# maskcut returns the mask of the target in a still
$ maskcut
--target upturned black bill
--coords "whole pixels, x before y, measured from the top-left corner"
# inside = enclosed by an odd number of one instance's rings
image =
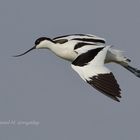
[[[21,54],[13,56],[14,57],[18,57],[22,56],[31,51],[37,48],[36,47],[35,45],[34,47],[33,47],[25,52]]]

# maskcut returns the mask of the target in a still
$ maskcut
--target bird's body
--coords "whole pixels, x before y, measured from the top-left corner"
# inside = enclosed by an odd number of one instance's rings
[[[140,70],[137,69],[132,67],[128,64],[130,61],[129,59],[123,56],[122,51],[118,50],[115,49],[108,45],[106,45],[105,39],[99,37],[94,35],[88,34],[74,34],[72,35],[68,35],[57,37],[52,39],[45,37],[38,38],[35,42],[35,46],[26,52],[20,55],[18,55],[15,57],[23,55],[30,51],[34,49],[41,49],[43,48],[51,50],[54,53],[61,58],[62,58],[71,62],[72,63],[71,65],[73,69],[77,72],[82,79],[95,88],[104,94],[117,101],[118,101],[121,96],[121,90],[112,72],[103,64],[113,62],[119,64],[134,74],[138,77],[140,77]]]
[[[93,36],[95,39],[95,36],[91,35],[76,34],[74,35],[69,35],[57,37],[53,39],[52,39],[55,43],[56,47],[55,46],[55,50],[52,50],[56,55],[66,60],[71,61],[71,62],[75,60],[78,55],[79,54],[75,51],[80,49],[80,47],[83,47],[82,50],[85,49],[87,50],[89,48],[87,47],[95,49],[97,47],[97,43],[99,48],[99,46],[103,47],[104,45],[104,43],[96,42],[96,45],[94,41],[96,40],[94,39],[93,41]],[[82,41],[83,38],[89,39],[89,41]],[[56,48],[60,48],[57,51]],[[50,49],[52,49],[51,47]],[[99,38],[98,39],[99,41]],[[101,38],[100,39],[101,41]]]
[[[51,40],[53,41],[52,46],[50,45],[49,49],[59,57],[60,57],[66,60],[73,62],[79,54],[75,52],[78,51],[81,53],[86,51],[88,50],[95,49],[100,47],[104,47],[106,46],[105,41],[105,39],[98,37],[94,35],[88,34],[76,34],[72,35],[68,35],[57,37]],[[107,54],[105,59],[105,63],[113,62],[117,62],[122,60],[118,60],[120,59],[120,55],[122,51],[110,48],[109,48],[107,52]],[[124,60],[124,57],[123,58]],[[126,58],[125,59],[126,61]]]

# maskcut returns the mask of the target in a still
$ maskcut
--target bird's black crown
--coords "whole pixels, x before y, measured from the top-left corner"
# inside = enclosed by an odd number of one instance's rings
[[[35,45],[41,44],[39,43],[45,40],[53,41],[49,38],[45,37],[41,37],[39,38],[35,41]]]

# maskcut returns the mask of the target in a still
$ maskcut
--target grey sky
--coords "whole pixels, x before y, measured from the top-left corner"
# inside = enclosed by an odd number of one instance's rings
[[[1,77],[0,84],[0,122],[11,120],[18,122],[21,121],[32,121],[34,120],[39,122],[39,126],[31,125],[27,126],[21,125],[4,125],[0,124],[0,136],[2,140],[40,140],[44,139],[49,140],[102,140],[116,140],[121,139],[125,140],[140,139],[139,132],[140,134],[140,108],[140,97],[139,86],[140,80],[129,72],[119,66],[114,64],[108,65],[116,77],[122,89],[122,98],[120,103],[115,102],[101,94],[90,86],[83,82],[80,78],[77,73],[73,71],[69,63],[56,57],[54,54],[46,50],[34,50],[25,56],[18,58],[12,58],[11,56],[21,53],[33,46],[35,39],[41,36],[54,37],[60,35],[74,33],[91,33],[106,38],[108,44],[112,44],[117,48],[124,50],[126,55],[132,59],[132,65],[140,68],[139,62],[140,58],[139,54],[140,50],[139,46],[140,34],[140,0],[134,0],[82,0],[29,0],[0,0],[0,35],[1,39],[0,64],[1,68],[0,77]]]

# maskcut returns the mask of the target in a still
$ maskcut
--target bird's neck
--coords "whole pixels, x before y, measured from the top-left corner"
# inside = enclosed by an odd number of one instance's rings
[[[50,41],[46,43],[46,47],[50,50],[54,52],[56,50],[57,44],[56,44],[53,42]]]
[[[46,44],[48,49],[52,51],[53,53],[59,57],[69,61],[72,61],[76,58],[77,54],[75,53],[71,53],[71,51],[72,50],[68,49],[68,47],[58,43],[53,42],[49,42]]]
[[[60,56],[63,51],[63,47],[62,49],[61,45],[57,44],[56,43],[51,41],[47,41],[45,44],[44,48],[46,48],[53,52],[54,53],[58,56]]]
[[[43,41],[39,47],[38,48],[44,49],[42,48],[46,49],[44,48],[49,49],[51,50],[55,48],[56,44],[52,41],[45,41],[47,40]]]

